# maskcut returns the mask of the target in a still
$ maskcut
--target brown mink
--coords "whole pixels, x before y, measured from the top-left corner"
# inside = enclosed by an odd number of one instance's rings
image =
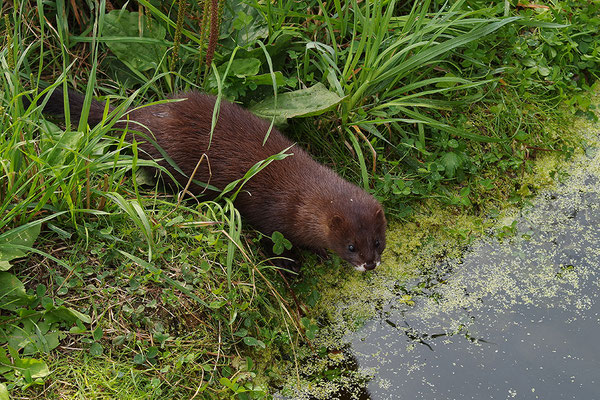
[[[297,248],[306,248],[321,254],[326,249],[332,250],[360,271],[370,270],[379,265],[385,245],[386,221],[382,207],[375,198],[357,186],[346,181],[330,169],[313,160],[310,155],[273,127],[264,143],[271,125],[238,105],[225,101],[221,101],[216,125],[209,145],[211,126],[216,97],[193,91],[178,94],[172,97],[183,101],[152,105],[129,110],[114,127],[118,129],[126,129],[150,135],[177,165],[184,175],[171,166],[153,144],[136,134],[141,157],[157,159],[184,188],[203,154],[208,158],[201,162],[194,176],[194,180],[207,183],[222,190],[227,184],[242,177],[256,163],[284,150],[291,155],[281,160],[275,160],[248,181],[236,197],[234,204],[248,223],[267,236],[278,230]],[[45,113],[63,116],[63,92],[55,89],[44,109]],[[68,90],[71,121],[79,122],[84,95]],[[93,100],[87,121],[92,127],[102,120],[105,108],[103,103]],[[188,190],[194,194],[211,194],[198,185],[192,184]]]

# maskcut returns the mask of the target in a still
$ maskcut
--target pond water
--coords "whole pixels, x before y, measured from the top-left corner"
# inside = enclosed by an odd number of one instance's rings
[[[381,314],[384,318],[369,322],[362,330],[348,338],[356,361],[364,369],[373,368],[373,378],[368,385],[369,398],[446,399],[518,398],[535,399],[600,399],[600,317],[598,265],[600,261],[600,236],[597,228],[600,221],[600,198],[597,193],[580,194],[578,200],[566,197],[545,200],[536,204],[535,211],[520,218],[517,236],[508,243],[495,241],[481,242],[459,262],[447,264],[447,280],[424,299],[415,298],[415,307],[407,308],[388,304]]]
[[[587,150],[571,163],[561,184],[540,195],[518,214],[501,222],[506,234],[500,240],[496,234],[473,244],[460,259],[441,261],[433,274],[402,285],[406,287],[417,287],[420,280],[429,280],[421,295],[413,296],[409,304],[399,296],[382,304],[377,314],[358,331],[346,333],[343,338],[346,363],[339,368],[352,371],[365,378],[362,382],[338,391],[319,395],[313,390],[300,390],[305,398],[446,400],[455,399],[600,399],[600,230],[600,153],[595,136],[586,143]]]
[[[413,298],[415,304],[411,307],[392,301],[384,306],[378,319],[370,321],[358,332],[346,335],[355,363],[372,377],[365,388],[352,397],[378,399],[539,399],[600,399],[600,303],[600,183],[598,171],[600,164],[597,149],[591,145],[570,172],[570,176],[555,189],[540,196],[508,224],[508,237],[487,239],[476,244],[459,260],[450,260],[440,266],[439,283],[426,295]]]

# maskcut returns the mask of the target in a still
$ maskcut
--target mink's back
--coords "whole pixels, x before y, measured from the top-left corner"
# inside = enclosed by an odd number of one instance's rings
[[[134,110],[129,115],[129,119],[139,124],[129,123],[128,130],[138,130],[148,135],[147,127],[159,146],[169,155],[189,177],[204,153],[209,161],[203,161],[195,176],[197,180],[207,182],[221,189],[230,182],[243,176],[252,165],[292,145],[290,141],[274,129],[264,147],[262,143],[269,129],[269,124],[237,105],[225,101],[220,104],[217,122],[211,137],[211,127],[215,97],[196,92],[178,94],[175,98],[187,99],[182,101],[149,106]],[[142,149],[155,159],[163,158],[160,152],[151,143],[141,144]],[[138,142],[146,142],[143,138],[137,137]]]
[[[278,230],[295,243],[310,247],[321,238],[305,237],[307,229],[301,229],[306,222],[298,213],[298,208],[309,202],[315,214],[322,214],[335,199],[341,197],[371,197],[356,186],[342,179],[330,169],[316,162],[303,150],[288,139],[275,128],[270,129],[270,124],[239,106],[225,101],[220,104],[219,116],[211,138],[210,133],[215,97],[197,92],[186,92],[175,97],[188,100],[145,107],[131,112],[129,119],[138,122],[140,126],[130,124],[128,128],[148,133],[141,126],[148,128],[159,145],[188,177],[182,176],[165,162],[160,162],[174,175],[181,185],[185,186],[202,156],[206,154],[194,176],[196,180],[207,183],[221,189],[234,180],[242,178],[253,165],[292,146],[286,153],[292,154],[282,160],[275,160],[246,183],[236,199],[236,206],[249,222],[265,234]],[[152,159],[164,158],[157,149],[139,137],[140,147]],[[211,194],[196,185],[191,185],[191,191],[195,194]]]

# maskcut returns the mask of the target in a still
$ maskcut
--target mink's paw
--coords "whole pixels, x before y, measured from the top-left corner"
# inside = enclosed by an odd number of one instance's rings
[[[330,259],[330,256],[328,252],[325,248],[321,248],[317,249],[314,249],[313,252],[315,254],[323,261],[326,261]]]
[[[277,259],[272,259],[273,263],[276,267],[280,268],[287,278],[298,279],[301,275],[301,264],[295,260],[290,258],[275,258]]]

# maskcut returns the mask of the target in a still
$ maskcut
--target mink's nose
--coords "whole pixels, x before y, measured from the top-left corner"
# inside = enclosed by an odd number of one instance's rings
[[[371,270],[375,269],[375,268],[377,264],[375,263],[368,263],[364,265],[365,270]]]

